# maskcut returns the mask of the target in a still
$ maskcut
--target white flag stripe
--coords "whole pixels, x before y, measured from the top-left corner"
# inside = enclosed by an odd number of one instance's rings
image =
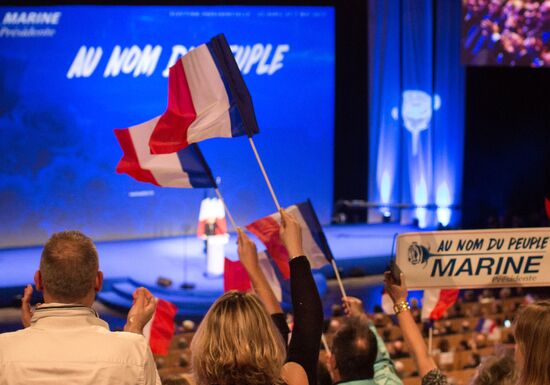
[[[262,270],[278,301],[282,303],[282,290],[280,282],[271,263],[271,262],[265,251],[258,253],[260,267]]]
[[[181,163],[178,157],[177,153],[157,155],[150,154],[149,145],[149,139],[160,117],[156,117],[144,123],[129,127],[129,131],[138,160],[141,168],[148,170],[152,173],[155,179],[161,186],[172,187],[188,187],[192,185],[187,174],[182,168]]]

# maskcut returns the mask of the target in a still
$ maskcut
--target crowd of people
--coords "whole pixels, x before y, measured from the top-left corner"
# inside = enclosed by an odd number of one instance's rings
[[[393,302],[396,321],[408,353],[396,345],[391,353],[377,327],[377,321],[368,317],[360,299],[344,296],[342,304],[345,315],[335,327],[330,344],[326,344],[323,366],[328,376],[319,375],[319,357],[323,332],[323,308],[308,261],[303,251],[300,224],[282,209],[281,238],[288,251],[293,312],[293,323],[291,331],[281,307],[260,267],[255,245],[242,230],[238,230],[238,255],[250,278],[255,293],[227,292],[214,303],[198,326],[190,344],[192,376],[169,380],[164,383],[207,385],[315,385],[323,383],[357,385],[403,384],[395,360],[399,351],[412,357],[422,384],[448,384],[448,379],[431,354],[417,323],[417,305],[409,302],[406,278],[402,274],[397,281],[388,271],[385,275],[385,289]],[[21,311],[24,328],[16,332],[0,334],[0,385],[31,384],[49,384],[61,381],[72,384],[162,384],[154,358],[143,335],[143,329],[154,313],[156,300],[144,287],[136,290],[123,332],[111,332],[106,324],[91,307],[103,281],[96,249],[91,239],[76,230],[53,234],[43,249],[39,268],[34,277],[36,289],[43,293],[44,303],[32,309],[30,302],[33,289],[30,285],[25,289]],[[513,334],[515,344],[514,357],[505,354],[484,360],[472,380],[474,384],[494,384],[549,385],[550,378],[550,301],[537,301],[515,311]],[[452,334],[452,329],[443,322],[441,334]],[[461,309],[453,308],[454,315],[460,314]]]
[[[463,53],[465,62],[474,64],[511,65],[522,65],[534,67],[550,66],[550,0],[463,0]]]

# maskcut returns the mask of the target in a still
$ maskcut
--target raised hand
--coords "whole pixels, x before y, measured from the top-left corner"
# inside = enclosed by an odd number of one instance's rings
[[[391,298],[395,305],[396,304],[401,303],[407,300],[408,290],[406,286],[405,277],[403,273],[400,274],[401,285],[397,285],[394,281],[391,276],[391,272],[387,270],[384,274],[385,277],[384,282],[386,291]]]
[[[33,293],[33,286],[29,284],[25,287],[23,296],[21,300],[21,319],[22,323],[25,328],[31,326],[31,321],[33,313],[30,303],[31,298]]]
[[[281,225],[280,234],[281,238],[287,249],[290,258],[305,255],[303,251],[301,229],[300,225],[292,215],[282,209],[280,210],[281,218]]]
[[[347,316],[354,317],[360,317],[365,315],[362,301],[359,298],[348,296],[342,298],[344,310]]]
[[[133,304],[129,311],[126,324],[123,329],[126,331],[142,334],[144,326],[150,321],[155,311],[157,301],[150,291],[143,287],[140,287],[133,292]]]
[[[257,250],[255,243],[249,238],[241,228],[237,228],[238,238],[238,252],[239,258],[244,267],[248,271],[256,270],[259,266]]]

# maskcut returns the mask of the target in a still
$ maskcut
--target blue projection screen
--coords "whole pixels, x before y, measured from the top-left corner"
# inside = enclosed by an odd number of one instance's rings
[[[2,23],[0,30],[0,247],[24,246],[43,243],[54,230],[78,229],[99,240],[168,236],[195,232],[201,198],[212,191],[158,188],[115,173],[115,167],[122,154],[112,128],[123,128],[146,121],[162,113],[166,108],[168,67],[182,54],[220,33],[226,35],[252,95],[261,132],[254,138],[281,204],[287,206],[311,197],[322,222],[328,222],[332,203],[334,103],[334,12],[331,7],[189,6],[56,6],[0,8]],[[199,144],[214,174],[222,179],[220,188],[238,224],[243,225],[276,211],[246,137],[232,139],[211,139]]]

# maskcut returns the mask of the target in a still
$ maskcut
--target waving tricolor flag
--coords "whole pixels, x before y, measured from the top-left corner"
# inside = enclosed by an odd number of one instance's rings
[[[150,344],[151,350],[154,354],[166,356],[168,353],[170,343],[175,331],[175,325],[174,321],[178,310],[174,304],[166,300],[158,299],[156,308],[153,317],[144,327],[143,334]]]
[[[324,233],[321,227],[316,214],[309,200],[289,207],[286,211],[294,216],[300,224],[302,229],[302,239],[304,251],[310,262],[312,268],[317,269],[329,263],[333,257]],[[266,247],[270,255],[285,279],[290,278],[289,255],[279,235],[281,219],[279,213],[276,213],[260,219],[246,226],[248,230],[258,237]]]
[[[124,153],[116,168],[117,173],[125,173],[139,181],[151,183],[158,186],[186,188],[203,187],[216,187],[215,181],[197,145],[190,146],[180,151],[170,154],[154,155],[150,154],[148,143],[154,128],[159,120],[159,116],[144,123],[124,129],[115,129],[115,134]]]
[[[251,136],[259,132],[251,97],[229,46],[223,34],[215,37],[209,42],[195,48],[181,58],[170,68],[169,77],[168,104],[167,109],[155,126],[149,142],[151,153],[156,154],[172,153],[180,150],[192,143],[215,137],[233,137],[245,135]]]
[[[242,292],[246,292],[250,290],[252,286],[247,272],[240,261],[232,261],[226,258],[224,268],[224,291],[237,290]],[[275,271],[268,256],[268,251],[263,251],[258,253],[258,257],[259,265],[268,283],[272,289],[277,300],[281,302],[283,297],[282,290],[282,286],[278,276]]]
[[[448,309],[453,306],[457,299],[459,294],[459,289],[425,289],[423,293],[421,319],[440,320]]]

